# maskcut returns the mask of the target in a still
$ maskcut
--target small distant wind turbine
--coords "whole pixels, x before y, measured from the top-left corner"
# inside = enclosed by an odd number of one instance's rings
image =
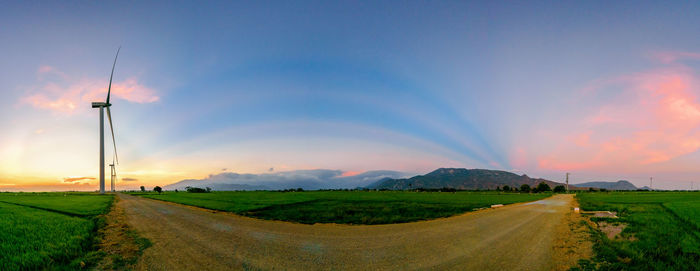
[[[92,108],[100,108],[100,159],[99,163],[100,167],[100,193],[103,194],[105,193],[105,173],[104,150],[104,109],[106,108],[110,126],[113,141],[114,151],[114,157],[116,161],[116,164],[118,164],[118,158],[116,150],[116,146],[112,121],[110,109],[111,105],[110,102],[111,86],[114,70],[116,63],[117,58],[120,50],[120,47],[116,54],[111,74],[108,89],[108,94],[105,102],[92,102]],[[112,183],[112,190],[114,190],[114,183]],[[114,169],[114,163],[110,166]]]
[[[111,192],[115,192],[115,186],[116,176],[115,161],[113,156],[113,161],[111,165],[110,163],[111,173]]]

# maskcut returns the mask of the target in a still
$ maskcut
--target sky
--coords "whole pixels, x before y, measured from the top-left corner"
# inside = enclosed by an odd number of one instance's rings
[[[121,45],[112,87],[112,111],[118,155],[118,188],[162,185],[223,172],[259,173],[314,169],[340,170],[347,176],[370,170],[390,170],[422,174],[441,167],[489,168],[561,181],[569,171],[572,182],[628,180],[638,186],[648,185],[652,176],[655,188],[686,189],[700,186],[700,34],[700,5],[687,1],[530,1],[523,3],[500,1],[311,1],[169,2],[139,1],[126,3],[109,1],[33,2],[5,2],[0,15],[0,190],[95,190],[98,184],[99,113],[89,103],[105,99],[114,54]],[[106,138],[108,163],[112,158],[111,141]]]

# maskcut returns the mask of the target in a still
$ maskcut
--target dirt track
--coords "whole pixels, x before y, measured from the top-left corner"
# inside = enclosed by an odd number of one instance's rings
[[[137,197],[121,194],[119,203],[125,210],[131,226],[143,236],[151,240],[153,246],[146,249],[136,268],[142,270],[241,270],[401,270],[416,269],[481,270],[548,270],[552,268],[552,245],[555,229],[571,206],[573,199],[572,195],[559,195],[535,202],[514,205],[429,221],[389,225],[355,226],[327,224],[311,225],[261,220]]]

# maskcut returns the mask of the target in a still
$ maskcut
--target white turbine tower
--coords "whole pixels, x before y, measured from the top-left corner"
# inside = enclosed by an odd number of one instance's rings
[[[100,157],[99,161],[100,177],[100,193],[103,194],[105,193],[105,176],[104,141],[104,109],[106,108],[110,126],[113,141],[114,151],[114,156],[116,160],[116,164],[118,164],[118,158],[116,150],[116,146],[113,127],[112,122],[110,109],[111,105],[110,102],[111,86],[113,74],[120,48],[119,48],[115,57],[109,83],[108,90],[108,94],[105,102],[92,102],[92,108],[100,108]],[[114,163],[111,165],[113,169]],[[114,189],[113,184],[112,185],[112,189]]]
[[[115,162],[113,157],[113,161],[111,165],[110,163],[111,173],[111,192],[115,192],[115,187],[116,175]]]

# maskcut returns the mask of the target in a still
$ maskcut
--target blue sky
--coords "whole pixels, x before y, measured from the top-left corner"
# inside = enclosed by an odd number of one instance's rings
[[[225,169],[236,172],[259,173],[269,169],[286,170],[324,168],[355,172],[379,169],[424,173],[438,167],[494,168],[558,180],[570,171],[575,181],[627,179],[641,186],[653,175],[666,188],[683,188],[700,174],[695,166],[700,160],[697,138],[700,123],[697,78],[700,21],[698,5],[685,2],[608,1],[511,3],[507,2],[270,2],[260,1],[228,3],[112,2],[8,2],[0,13],[0,55],[0,128],[6,132],[0,135],[0,183],[3,187],[76,185],[65,178],[96,177],[97,113],[88,103],[103,94],[114,52],[122,45],[114,80],[121,88],[115,96],[113,111],[121,160],[120,176],[140,180],[132,183],[154,184],[204,176]],[[80,184],[92,188],[95,181]]]

